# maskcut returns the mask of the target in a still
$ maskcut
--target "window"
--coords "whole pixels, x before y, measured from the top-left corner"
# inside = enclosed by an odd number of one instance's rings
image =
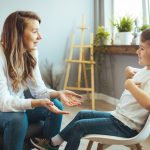
[[[137,18],[139,25],[142,25],[143,23],[143,18],[144,20],[142,13],[143,15],[142,1],[144,0],[114,0],[114,19],[118,19],[123,16],[131,16],[133,18]]]
[[[143,12],[144,16],[143,19],[144,17],[143,23],[146,24],[150,24],[150,0],[143,0]]]

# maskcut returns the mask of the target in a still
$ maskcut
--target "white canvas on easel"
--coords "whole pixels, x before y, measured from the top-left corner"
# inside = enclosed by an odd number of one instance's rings
[[[89,94],[91,91],[92,108],[93,109],[95,109],[95,99],[94,94],[95,90],[94,85],[94,65],[95,63],[93,53],[93,33],[90,34],[90,44],[84,44],[84,38],[85,30],[87,29],[84,22],[84,16],[82,19],[82,24],[80,28],[79,28],[81,31],[81,36],[80,43],[79,45],[75,44],[74,43],[75,39],[75,35],[73,33],[71,40],[71,44],[70,48],[69,57],[66,61],[68,64],[67,63],[67,68],[64,85],[64,89],[73,90],[82,91],[86,91],[89,98]],[[77,63],[78,65],[78,71],[77,82],[77,86],[68,86],[68,82],[72,63]],[[89,88],[88,83],[86,67],[87,63],[90,67],[90,78],[91,84]],[[78,50],[79,48],[79,59],[73,59],[73,50],[77,48]],[[85,50],[89,50],[90,51],[90,55],[89,60],[85,60]],[[81,80],[82,72],[83,70],[83,75],[85,82],[85,87],[81,86]]]

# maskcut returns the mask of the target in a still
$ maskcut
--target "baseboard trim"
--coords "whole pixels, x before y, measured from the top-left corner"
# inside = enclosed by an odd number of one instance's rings
[[[95,100],[99,100],[104,101],[110,104],[115,105],[119,102],[119,99],[106,95],[102,93],[95,93]],[[87,100],[88,98],[86,94],[82,94],[83,98],[83,100]]]

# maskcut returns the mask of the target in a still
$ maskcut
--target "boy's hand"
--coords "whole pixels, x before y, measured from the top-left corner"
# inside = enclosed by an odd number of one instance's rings
[[[142,84],[141,82],[136,82],[135,84],[140,88],[141,88]]]
[[[136,73],[136,72],[132,67],[128,66],[127,66],[125,70],[125,78],[128,79],[132,79],[132,78]]]

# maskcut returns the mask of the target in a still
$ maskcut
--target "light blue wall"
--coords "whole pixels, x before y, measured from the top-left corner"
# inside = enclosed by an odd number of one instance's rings
[[[90,27],[89,31],[93,33],[94,16],[93,11],[94,4],[93,0],[1,0],[0,3],[0,32],[2,31],[2,27],[5,19],[11,12],[18,10],[29,10],[37,12],[37,14],[41,17],[42,21],[40,29],[40,31],[43,37],[38,47],[39,51],[39,62],[45,62],[45,59],[48,59],[48,61],[56,64],[57,65],[63,64],[66,54],[68,51],[70,44],[70,37],[72,32],[77,31],[75,28],[81,24],[82,15],[84,15],[86,19],[86,23],[88,27]],[[89,36],[85,36],[85,41],[88,41]],[[79,38],[79,36],[76,37]]]

